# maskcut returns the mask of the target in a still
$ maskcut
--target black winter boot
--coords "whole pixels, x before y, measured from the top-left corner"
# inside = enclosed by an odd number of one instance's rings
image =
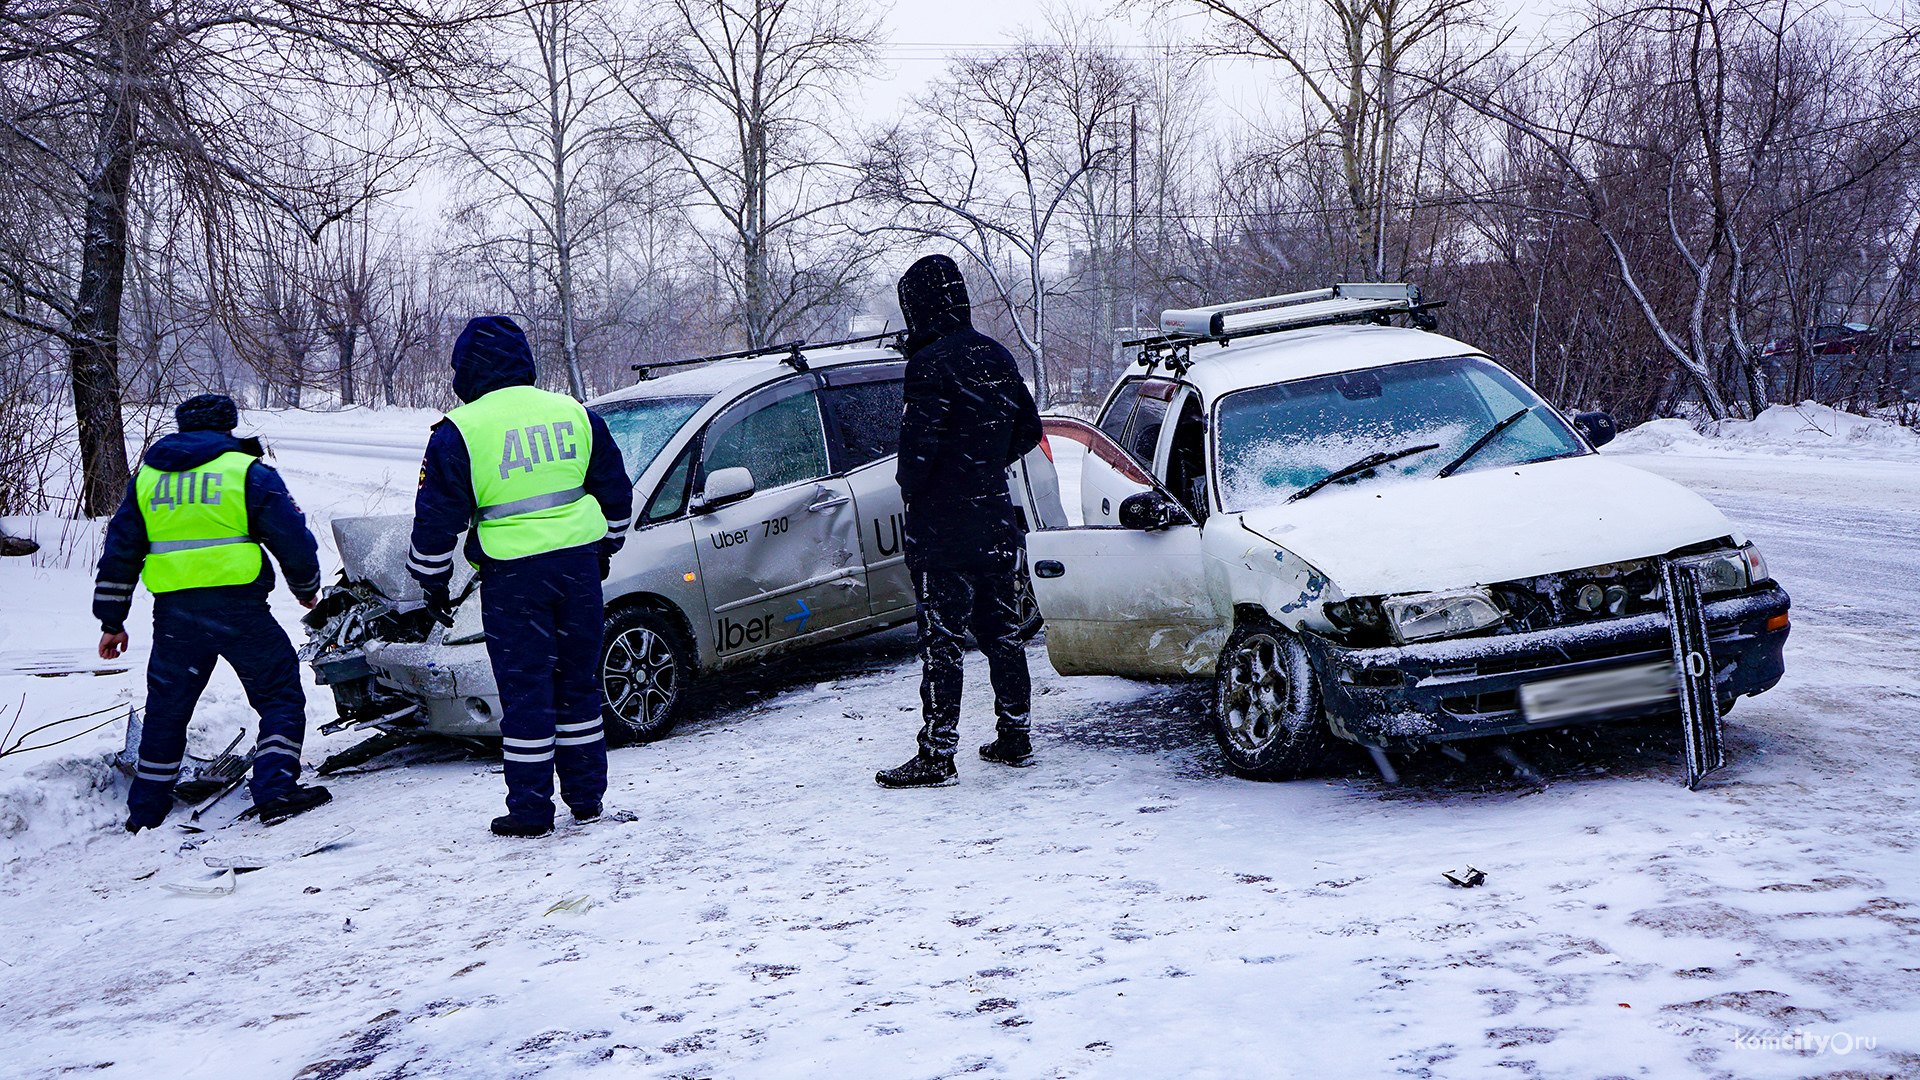
[[[998,735],[994,741],[979,747],[979,754],[984,760],[1013,767],[1024,767],[1032,764],[1032,748],[1029,734]]]
[[[572,816],[575,822],[584,824],[596,820],[602,815],[603,805],[598,802],[586,805],[571,807]]]
[[[957,774],[951,758],[917,755],[899,767],[879,771],[875,777],[877,784],[889,788],[914,788],[951,786],[957,783]]]
[[[297,786],[289,794],[270,800],[256,806],[257,816],[262,823],[270,826],[331,801],[330,791],[322,786]]]
[[[509,814],[494,818],[491,823],[491,833],[500,836],[530,838],[544,836],[554,831],[551,820],[543,823],[518,819]]]

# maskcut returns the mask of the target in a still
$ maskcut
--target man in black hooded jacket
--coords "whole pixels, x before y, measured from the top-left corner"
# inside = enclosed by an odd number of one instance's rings
[[[988,660],[996,711],[996,740],[979,748],[983,759],[1017,767],[1030,760],[1030,682],[1020,630],[1015,572],[1023,538],[1007,486],[1006,469],[1040,442],[1041,426],[1035,404],[1007,349],[973,328],[965,282],[951,258],[936,254],[917,261],[899,281],[898,294],[908,334],[905,403],[899,451],[898,483],[905,502],[905,557],[919,597],[919,642],[923,663],[923,720],[916,757],[875,777],[885,787],[942,786],[953,783],[962,679],[961,648],[968,629]]]
[[[108,528],[92,608],[104,631],[98,649],[101,658],[117,658],[130,641],[125,627],[137,578],[145,580],[154,595],[154,641],[148,664],[148,692],[126,826],[129,833],[161,825],[172,805],[172,791],[184,759],[187,725],[218,659],[225,658],[234,669],[260,718],[250,784],[256,813],[269,824],[330,801],[327,788],[298,785],[305,728],[305,700],[293,645],[266,605],[276,579],[262,546],[278,560],[299,603],[311,609],[321,584],[316,542],[277,471],[258,460],[264,452],[256,439],[236,440],[237,406],[226,395],[206,394],[188,400],[175,410],[179,431],[152,444]]]
[[[490,823],[497,836],[535,837],[553,830],[555,774],[563,797],[578,822],[599,817],[608,778],[599,669],[604,617],[602,587],[610,557],[622,547],[632,514],[632,489],[622,457],[604,420],[569,397],[538,389],[532,353],[520,327],[503,315],[471,319],[453,346],[454,391],[462,403],[431,431],[417,494],[408,571],[420,582],[429,611],[446,626],[452,623],[449,589],[458,535],[466,530],[465,557],[479,569],[483,629],[502,706],[501,726],[508,812]]]

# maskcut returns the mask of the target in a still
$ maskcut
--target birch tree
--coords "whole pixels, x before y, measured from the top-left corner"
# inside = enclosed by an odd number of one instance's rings
[[[939,241],[963,253],[1009,311],[1019,347],[1032,365],[1040,405],[1047,406],[1053,393],[1048,332],[1049,279],[1066,262],[1071,242],[1085,234],[1076,229],[1076,200],[1084,201],[1092,174],[1115,166],[1129,146],[1120,128],[1141,91],[1127,65],[1108,52],[1028,42],[1002,56],[952,60],[945,76],[915,101],[909,117],[871,137],[863,170],[862,196],[891,216],[870,228],[876,233]]]
[[[789,335],[822,312],[838,310],[856,290],[876,252],[845,224],[841,213],[851,205],[856,176],[829,131],[850,121],[845,105],[857,93],[857,77],[871,67],[879,37],[878,18],[855,0],[665,0],[649,29],[650,48],[625,66],[624,84],[634,107],[688,184],[690,224],[733,297],[738,327],[749,348],[760,348]]]

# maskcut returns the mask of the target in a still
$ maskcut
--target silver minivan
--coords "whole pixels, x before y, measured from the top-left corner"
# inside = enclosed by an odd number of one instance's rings
[[[589,402],[618,441],[636,487],[633,528],[604,585],[607,613],[601,667],[608,733],[615,743],[659,738],[678,720],[687,685],[700,676],[899,625],[915,617],[915,596],[904,558],[904,506],[895,478],[906,362],[891,341],[732,356],[655,377]],[[334,529],[344,573],[306,620],[311,636],[305,652],[321,684],[333,687],[341,718],[327,727],[371,727],[401,737],[423,731],[465,738],[498,737],[500,707],[480,625],[478,589],[470,568],[456,560],[454,626],[443,630],[424,615],[418,588],[403,569],[412,519],[400,516],[335,520]],[[1009,471],[1010,490],[1025,521],[1058,521],[1063,511],[1045,447]],[[1029,633],[1040,618],[1028,595]]]

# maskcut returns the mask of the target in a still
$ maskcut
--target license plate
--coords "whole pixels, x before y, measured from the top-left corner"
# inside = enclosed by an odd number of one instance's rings
[[[1677,698],[1677,681],[1673,665],[1669,660],[1654,663],[1611,669],[1523,685],[1518,692],[1523,716],[1530,722],[1541,722],[1597,713]]]

